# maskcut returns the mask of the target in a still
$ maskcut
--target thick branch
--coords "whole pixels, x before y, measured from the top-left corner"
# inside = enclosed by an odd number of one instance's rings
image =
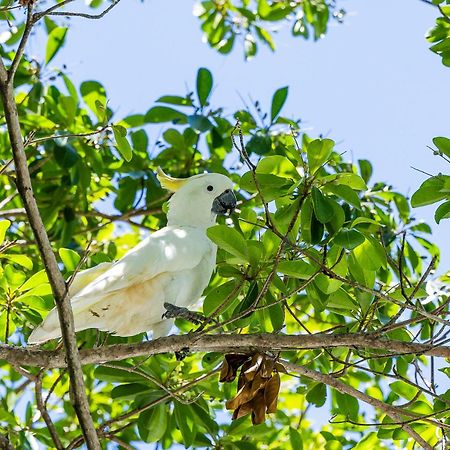
[[[129,344],[119,344],[89,349],[81,349],[80,354],[81,364],[99,364],[103,362],[117,361],[132,357],[147,356],[164,353],[173,353],[187,348],[192,352],[225,352],[247,353],[255,350],[276,352],[290,350],[301,350],[339,347],[383,350],[389,353],[406,354],[417,354],[450,358],[450,346],[437,346],[384,339],[372,335],[352,334],[324,335],[326,334],[303,335],[250,334],[246,335],[208,335],[198,336],[192,334],[177,336],[170,336],[151,341]],[[17,347],[0,344],[0,358],[14,364],[29,366],[55,368],[63,368],[67,366],[64,353],[27,347]]]
[[[56,303],[60,322],[73,394],[73,404],[89,448],[100,449],[100,444],[96,434],[93,422],[89,412],[89,406],[85,390],[81,365],[77,349],[73,315],[65,282],[59,270],[56,258],[53,252],[34,197],[24,146],[14,94],[12,79],[8,77],[3,61],[0,61],[0,89],[16,171],[18,189],[24,206],[50,282]]]

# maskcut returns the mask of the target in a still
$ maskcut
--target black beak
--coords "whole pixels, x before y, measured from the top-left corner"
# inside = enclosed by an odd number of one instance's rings
[[[212,211],[214,214],[223,215],[227,214],[229,212],[233,212],[236,206],[237,201],[235,196],[232,190],[228,189],[214,199],[212,206]]]

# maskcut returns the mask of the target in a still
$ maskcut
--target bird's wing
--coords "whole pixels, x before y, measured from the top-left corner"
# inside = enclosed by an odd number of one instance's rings
[[[98,326],[83,322],[84,312],[101,304],[106,297],[115,292],[131,288],[152,279],[158,275],[169,272],[174,272],[191,269],[197,266],[211,247],[211,243],[204,234],[196,230],[187,230],[180,228],[166,227],[150,236],[135,247],[122,258],[111,266],[97,278],[88,284],[73,296],[71,300],[77,331]],[[59,323],[56,308],[54,308],[28,338],[28,343],[38,343],[60,336]],[[122,299],[126,303],[124,296],[119,295],[111,297]]]
[[[82,299],[95,297],[99,295],[103,296],[148,280],[164,272],[174,272],[191,269],[197,266],[211,245],[205,236],[196,230],[187,230],[183,228],[166,227],[150,236],[135,247],[122,258],[115,263],[105,272],[81,290],[72,298],[73,308],[77,309],[77,303],[82,301]]]
[[[70,283],[69,290],[69,295],[72,297],[93,281],[112,267],[114,263],[112,262],[103,262],[91,268],[78,272],[75,277]]]

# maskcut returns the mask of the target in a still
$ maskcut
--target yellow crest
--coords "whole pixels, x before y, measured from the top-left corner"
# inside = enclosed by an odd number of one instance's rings
[[[163,188],[173,192],[175,192],[183,186],[188,180],[188,178],[181,179],[179,178],[175,178],[171,177],[164,173],[165,172],[159,166],[157,169],[157,177],[160,183]]]

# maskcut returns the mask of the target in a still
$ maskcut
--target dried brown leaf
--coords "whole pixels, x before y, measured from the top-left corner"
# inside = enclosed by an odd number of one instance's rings
[[[270,378],[274,369],[275,365],[275,361],[274,359],[270,359],[266,357],[262,363],[260,373],[263,378]]]
[[[283,364],[279,362],[276,362],[275,364],[275,368],[277,372],[287,373],[287,371]]]
[[[255,425],[262,423],[265,421],[265,415],[266,407],[264,399],[264,395],[263,391],[259,391],[257,396],[252,400],[252,409],[253,407],[252,416],[252,423]]]
[[[230,410],[235,409],[251,400],[253,397],[249,384],[245,384],[237,393],[236,396],[226,402],[226,408]]]
[[[257,353],[253,356],[253,357],[250,364],[248,364],[248,367],[242,368],[242,370],[245,374],[245,378],[250,381],[252,380],[259,369],[264,360],[264,355]]]
[[[236,376],[238,368],[248,360],[248,356],[244,355],[232,354],[227,354],[224,359],[220,374],[219,382],[230,382],[234,380]]]
[[[278,396],[280,388],[280,377],[278,373],[275,373],[270,380],[266,383],[264,391],[264,399],[265,405],[267,409],[267,413],[275,413],[277,410],[277,404]]]
[[[242,405],[235,410],[232,417],[233,420],[237,419],[251,413],[252,411],[252,403],[251,401]]]
[[[262,378],[262,377],[259,371],[255,376],[253,380],[249,383],[251,387],[250,387],[252,394],[252,396],[255,396],[258,390],[264,390],[264,388],[267,382],[267,378]]]

